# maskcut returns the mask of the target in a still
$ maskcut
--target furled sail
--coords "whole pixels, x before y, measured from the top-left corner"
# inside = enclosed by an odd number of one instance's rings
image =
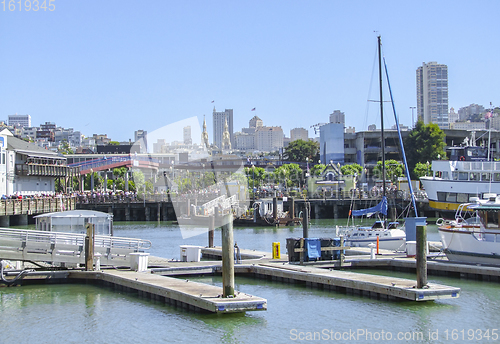
[[[369,217],[378,212],[383,213],[381,214],[387,215],[387,199],[384,195],[381,201],[378,205],[377,205],[373,207],[365,209],[357,210],[352,210],[352,215],[355,216],[365,216]]]

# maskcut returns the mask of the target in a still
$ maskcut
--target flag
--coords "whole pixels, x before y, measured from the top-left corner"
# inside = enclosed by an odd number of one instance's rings
[[[487,112],[485,116],[485,119],[491,118],[492,117],[492,113],[491,112]]]
[[[211,103],[214,103],[214,100],[212,100]]]
[[[257,109],[255,107],[251,109],[251,111],[255,111]]]

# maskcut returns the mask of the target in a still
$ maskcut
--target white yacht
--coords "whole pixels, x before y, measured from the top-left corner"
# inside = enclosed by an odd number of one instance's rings
[[[500,227],[499,223],[500,207],[500,199],[495,195],[489,195],[488,201],[478,201],[475,203],[466,203],[459,206],[456,213],[455,220],[451,221],[438,220],[439,228],[438,228],[444,251],[450,261],[465,263],[496,265],[500,265]]]

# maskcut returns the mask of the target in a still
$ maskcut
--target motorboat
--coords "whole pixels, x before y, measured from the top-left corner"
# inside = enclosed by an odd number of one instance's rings
[[[461,204],[458,208],[454,220],[447,220],[438,219],[437,224],[443,247],[444,252],[450,261],[464,263],[492,265],[500,266],[500,227],[499,223],[500,209],[500,200],[498,196],[490,194],[488,200],[477,200],[474,202]]]

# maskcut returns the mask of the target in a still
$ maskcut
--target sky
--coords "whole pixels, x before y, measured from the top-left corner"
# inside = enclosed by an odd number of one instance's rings
[[[206,116],[210,141],[212,140],[212,111],[234,110],[234,132],[242,129],[255,114],[268,126],[281,126],[288,137],[292,128],[305,127],[314,137],[313,125],[328,122],[330,113],[338,109],[346,114],[346,125],[361,131],[374,123],[380,128],[378,104],[368,101],[378,99],[376,60],[377,34],[381,37],[397,113],[401,124],[412,126],[412,106],[416,106],[416,70],[424,62],[434,61],[448,65],[449,83],[449,106],[458,109],[473,103],[500,106],[498,87],[499,70],[500,29],[494,18],[500,11],[500,1],[355,1],[240,0],[236,1],[156,0],[53,0],[54,11],[28,11],[24,1],[21,10],[10,11],[0,3],[0,121],[13,114],[30,114],[34,127],[46,122],[81,131],[86,136],[106,133],[112,140],[123,141],[134,138],[134,131],[140,129],[151,132],[193,117],[201,124]],[[394,120],[386,102],[385,127],[394,126]],[[179,135],[180,130],[171,130],[172,137]],[[198,133],[192,140],[199,142]]]

